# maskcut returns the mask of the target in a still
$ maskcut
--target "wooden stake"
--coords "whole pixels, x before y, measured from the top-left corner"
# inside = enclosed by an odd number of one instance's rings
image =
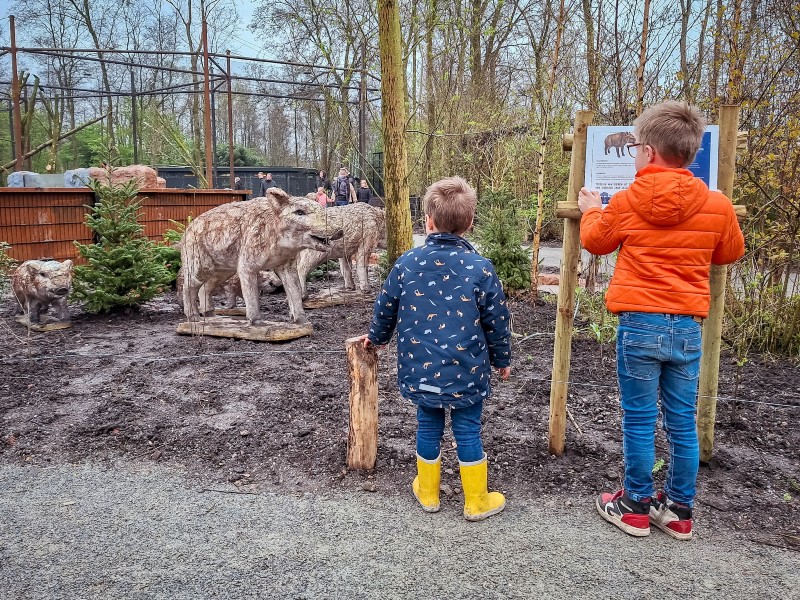
[[[710,272],[710,293],[711,301],[709,315],[703,325],[702,348],[698,393],[698,412],[697,423],[701,461],[708,462],[713,456],[714,430],[717,399],[722,323],[724,309],[727,272],[727,266],[712,265]],[[731,199],[733,193],[739,114],[739,105],[723,105],[720,110],[719,122],[720,132],[718,170],[718,186],[720,191]]]
[[[555,332],[554,355],[551,382],[549,427],[549,450],[551,454],[560,455],[564,452],[566,421],[566,404],[571,354],[571,345],[574,316],[575,295],[578,277],[578,264],[580,257],[580,219],[565,219],[564,224],[563,251],[561,264]],[[575,120],[570,171],[570,177],[566,203],[572,207],[577,207],[578,192],[584,183],[586,154],[587,128],[591,123],[594,113],[590,111],[578,111]]]
[[[350,408],[349,431],[347,451],[347,465],[348,469],[373,470],[376,464],[378,428],[377,352],[372,348],[365,349],[361,338],[351,338],[345,341],[350,381]]]

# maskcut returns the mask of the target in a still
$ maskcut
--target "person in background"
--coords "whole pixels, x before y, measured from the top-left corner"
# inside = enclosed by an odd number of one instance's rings
[[[372,197],[372,192],[368,185],[367,181],[364,179],[360,179],[360,187],[356,191],[357,201],[362,202],[369,203]]]
[[[267,172],[264,179],[262,182],[263,195],[266,195],[266,190],[273,188],[278,187],[272,178],[272,174]]]
[[[234,190],[239,190],[239,191],[244,189],[244,186],[242,182],[240,177],[235,177],[234,182]]]
[[[326,208],[330,203],[330,199],[327,195],[323,186],[319,186],[317,189],[316,198],[315,196],[317,202],[322,208]]]
[[[259,180],[258,194],[261,198],[265,196],[265,189],[264,184],[265,174],[262,172],[258,172],[257,177]]]
[[[331,189],[331,183],[327,177],[325,170],[320,170],[316,178],[316,188],[322,187],[327,194]]]
[[[620,393],[624,466],[623,488],[614,493],[600,493],[594,505],[605,520],[632,536],[649,536],[651,524],[678,540],[691,540],[699,454],[695,412],[701,355],[701,321],[708,316],[710,304],[709,266],[733,263],[745,253],[744,239],[730,200],[718,191],[712,191],[687,168],[699,150],[707,123],[698,109],[683,102],[669,101],[647,108],[634,122],[634,143],[626,145],[635,158],[636,176],[630,187],[614,195],[604,210],[599,192],[582,187],[577,198],[581,212],[580,235],[584,248],[599,256],[620,250],[605,300],[608,311],[619,315],[617,342],[617,370]],[[659,414],[659,403],[668,442],[669,460],[664,490],[656,492],[653,475],[655,456],[655,432]]]
[[[333,188],[335,203],[336,206],[343,206],[355,201],[356,194],[348,176],[348,170],[342,166],[339,171],[339,175],[333,183]]]
[[[492,367],[504,381],[511,374],[510,314],[501,284],[490,261],[482,256],[462,236],[472,225],[477,204],[476,192],[461,177],[451,177],[432,184],[426,192],[424,201],[427,238],[424,246],[412,249],[398,258],[389,274],[375,303],[369,333],[361,338],[365,347],[386,345],[397,328],[398,381],[401,395],[416,405],[418,426],[416,439],[417,475],[412,484],[413,493],[425,512],[438,512],[440,508],[441,442],[448,410],[456,443],[464,494],[463,516],[470,521],[479,521],[503,511],[506,503],[502,493],[487,491],[487,458],[481,441],[481,416],[484,402],[490,397]]]

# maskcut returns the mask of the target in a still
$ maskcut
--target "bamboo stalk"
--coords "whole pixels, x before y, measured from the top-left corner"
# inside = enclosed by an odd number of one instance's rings
[[[710,293],[711,301],[709,315],[703,326],[702,347],[698,392],[698,410],[697,423],[701,462],[708,462],[713,456],[714,431],[718,385],[721,338],[727,273],[727,265],[712,265],[710,272]],[[739,118],[739,105],[723,105],[720,109],[719,125],[720,129],[718,172],[718,186],[721,192],[730,198],[733,192]]]
[[[566,404],[570,366],[575,297],[578,277],[578,264],[580,256],[580,220],[569,218],[564,221],[563,253],[561,263],[556,322],[554,354],[551,382],[549,428],[549,450],[551,454],[560,455],[564,452],[566,421]],[[592,111],[578,111],[575,120],[569,183],[566,204],[577,208],[577,193],[583,185],[585,176],[587,129],[595,115]]]

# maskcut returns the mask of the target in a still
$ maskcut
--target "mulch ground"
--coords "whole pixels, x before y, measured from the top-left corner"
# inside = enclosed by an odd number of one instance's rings
[[[348,421],[348,379],[343,340],[365,332],[371,315],[371,299],[308,312],[315,329],[312,336],[278,344],[176,335],[175,328],[183,317],[171,292],[135,312],[92,316],[73,306],[74,328],[46,333],[30,333],[12,320],[10,301],[3,301],[0,318],[0,461],[39,465],[68,462],[164,462],[238,490],[279,489],[315,493],[344,488],[360,493],[407,494],[415,468],[414,447],[415,411],[397,392],[394,343],[380,355],[379,451],[374,473],[346,473],[344,466]],[[555,305],[518,297],[510,301],[515,333],[512,379],[497,383],[485,410],[484,442],[491,461],[490,484],[514,498],[561,504],[585,503],[589,511],[594,493],[619,488],[622,463],[620,417],[613,344],[603,346],[583,335],[573,341],[566,451],[560,458],[549,455],[547,438]],[[722,354],[714,459],[700,469],[696,529],[721,527],[766,544],[800,550],[800,427],[800,365],[784,359],[752,357],[739,371],[731,355]],[[458,466],[451,434],[445,434],[443,480],[449,493],[459,494]],[[263,297],[263,308],[269,319],[288,320],[288,309],[281,293]],[[667,441],[659,430],[656,456],[667,459]],[[312,293],[324,284],[311,282]],[[662,480],[666,466],[655,475]]]

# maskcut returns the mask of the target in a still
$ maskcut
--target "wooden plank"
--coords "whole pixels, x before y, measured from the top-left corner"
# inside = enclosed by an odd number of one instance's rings
[[[371,470],[375,468],[377,453],[378,427],[377,353],[374,348],[365,349],[361,338],[351,338],[345,341],[350,382],[349,404],[350,408],[348,441],[346,462],[348,469]]]
[[[697,425],[700,450],[700,461],[709,462],[713,455],[714,434],[718,388],[722,325],[724,308],[727,273],[727,265],[711,265],[709,284],[711,303],[708,317],[703,324],[702,347],[698,391],[698,408]],[[737,132],[739,121],[739,105],[722,105],[720,109],[719,126],[720,132],[718,167],[718,187],[728,198],[732,198],[734,181],[737,144]]]
[[[255,341],[277,342],[290,340],[309,335],[313,332],[313,327],[310,323],[298,324],[266,321],[263,325],[250,325],[245,318],[229,316],[215,316],[205,318],[197,322],[181,322],[177,328],[177,333],[184,335],[199,335],[243,339]]]
[[[564,219],[563,251],[561,263],[555,332],[554,353],[551,381],[549,427],[549,450],[551,454],[560,455],[564,452],[566,420],[566,406],[571,355],[571,345],[574,317],[575,296],[578,278],[578,264],[580,257],[580,221],[576,219]],[[591,124],[594,113],[590,111],[578,111],[575,119],[569,182],[566,203],[576,208],[578,192],[584,183],[586,157],[587,127]]]

